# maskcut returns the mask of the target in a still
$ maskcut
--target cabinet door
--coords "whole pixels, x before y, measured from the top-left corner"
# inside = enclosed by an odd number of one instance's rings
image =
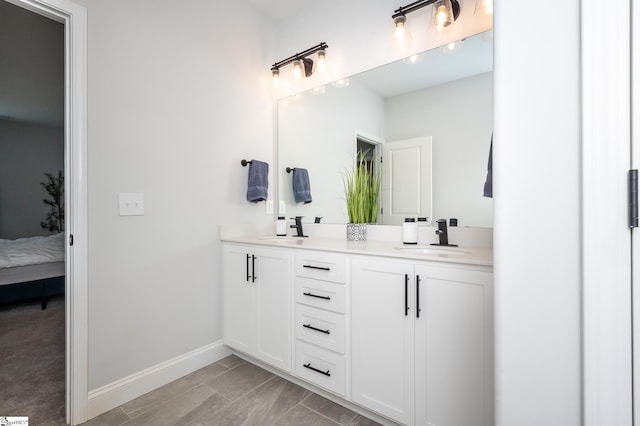
[[[293,305],[292,286],[292,257],[289,251],[283,250],[261,248],[255,251],[258,259],[254,273],[256,277],[256,296],[257,334],[256,357],[276,367],[287,371],[291,370],[292,337],[292,309]]]
[[[434,266],[416,265],[415,272],[419,285],[421,315],[416,321],[416,425],[479,426],[493,426],[493,351],[492,296],[491,291],[492,273]]]
[[[256,284],[253,280],[252,265],[256,262],[252,257],[251,247],[247,247],[231,245],[225,245],[223,249],[223,313],[224,344],[232,348],[250,354],[256,337],[255,322],[255,288]]]
[[[414,417],[413,395],[414,389],[414,321],[413,264],[360,257],[353,257],[352,269],[352,397],[353,401],[401,423],[412,424]]]

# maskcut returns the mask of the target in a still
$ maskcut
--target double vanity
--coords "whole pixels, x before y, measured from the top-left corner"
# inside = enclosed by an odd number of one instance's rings
[[[488,426],[494,424],[492,249],[488,247],[461,244],[457,247],[441,247],[429,245],[405,246],[393,238],[350,243],[343,238],[311,237],[307,238],[222,235],[224,275],[224,343],[241,356],[270,367],[276,372],[336,401],[365,413],[374,413],[377,420],[390,424],[445,426]]]

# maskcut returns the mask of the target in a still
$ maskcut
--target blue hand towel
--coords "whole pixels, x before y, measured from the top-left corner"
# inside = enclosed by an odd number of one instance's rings
[[[267,199],[268,193],[268,173],[269,167],[268,163],[256,160],[252,160],[249,169],[248,178],[247,201],[254,202],[263,201]]]
[[[309,177],[307,169],[301,168],[294,168],[293,171],[293,188],[294,198],[296,203],[302,202],[305,204],[311,203],[312,199],[310,191],[310,186]]]
[[[492,198],[492,136],[491,138],[490,151],[488,160],[486,180],[484,185],[483,194],[484,197]]]

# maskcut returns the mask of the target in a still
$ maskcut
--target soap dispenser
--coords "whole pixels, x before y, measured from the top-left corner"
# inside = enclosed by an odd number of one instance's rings
[[[276,236],[286,236],[287,229],[285,217],[283,216],[278,216],[276,224]]]
[[[417,224],[414,218],[405,218],[403,225],[403,244],[417,244],[418,240],[418,235]]]

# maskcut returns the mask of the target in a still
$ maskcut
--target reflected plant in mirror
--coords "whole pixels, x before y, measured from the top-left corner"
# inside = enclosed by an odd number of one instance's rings
[[[382,156],[382,184],[380,196],[381,213],[378,223],[399,225],[404,217],[458,218],[460,227],[491,227],[493,220],[492,199],[483,197],[493,122],[493,105],[492,38],[483,33],[465,39],[459,48],[449,52],[440,47],[423,53],[412,61],[401,60],[349,77],[347,86],[328,84],[321,90],[313,90],[278,101],[278,194],[288,216],[323,217],[323,223],[347,223],[349,219],[342,179],[345,169],[352,169],[359,141],[372,145],[375,155]],[[305,205],[294,202],[291,175],[286,173],[286,167],[302,167],[308,170],[314,201]]]

